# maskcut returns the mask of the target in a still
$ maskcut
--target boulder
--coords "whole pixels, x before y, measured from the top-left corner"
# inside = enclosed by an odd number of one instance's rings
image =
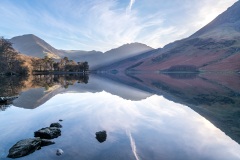
[[[61,130],[59,128],[53,127],[45,127],[47,128],[43,128],[35,132],[34,133],[34,137],[39,137],[43,139],[51,139],[56,138],[60,136],[61,136]]]
[[[56,154],[57,155],[59,156],[63,154],[64,153],[62,149],[57,149]]]
[[[39,138],[31,138],[29,139],[22,140],[18,142],[14,145],[14,146],[10,148],[9,153],[7,157],[12,158],[17,158],[25,156],[30,154],[41,148],[41,139]]]
[[[41,147],[48,146],[54,144],[55,144],[55,142],[45,139],[41,139]]]
[[[62,125],[59,123],[53,123],[49,126],[51,127],[62,128]]]
[[[104,143],[102,142],[106,141],[107,135],[106,131],[98,131],[100,132],[96,132],[96,138],[100,143]]]

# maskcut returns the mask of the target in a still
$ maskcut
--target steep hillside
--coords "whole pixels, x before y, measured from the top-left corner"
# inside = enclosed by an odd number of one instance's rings
[[[240,71],[240,9],[240,0],[231,7],[226,11],[220,15],[214,20],[191,36],[185,39],[177,41],[165,46],[162,50],[156,50],[157,53],[153,54],[150,54],[143,59],[139,56],[133,57],[136,61],[131,61],[127,59],[112,65],[103,69],[108,70],[119,70],[142,71],[164,71],[169,69],[173,67],[181,69],[181,66],[190,66],[195,67],[203,71]]]

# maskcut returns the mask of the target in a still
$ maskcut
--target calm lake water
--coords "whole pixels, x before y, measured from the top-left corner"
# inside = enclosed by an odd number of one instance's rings
[[[111,74],[102,74],[86,76],[79,75],[65,76],[32,76],[28,78],[13,77],[9,78],[1,78],[0,96],[20,96],[10,105],[1,105],[0,116],[0,159],[7,159],[8,151],[14,144],[20,140],[34,137],[34,132],[62,119],[62,136],[52,140],[56,143],[19,159],[28,160],[39,159],[54,160],[86,160],[121,160],[125,159],[148,160],[222,160],[240,160],[240,74],[202,74],[198,75],[186,74],[141,74],[127,75],[118,73],[117,75]],[[95,132],[106,131],[107,135],[106,140],[101,143],[96,139]],[[56,155],[56,149],[61,149],[65,152],[60,156]]]

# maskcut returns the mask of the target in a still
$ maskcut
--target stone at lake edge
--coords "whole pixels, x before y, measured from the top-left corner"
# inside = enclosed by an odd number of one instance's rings
[[[56,154],[57,155],[59,156],[63,154],[64,153],[62,149],[57,149]]]
[[[32,139],[28,139],[22,140],[18,142],[12,147],[10,148],[9,153],[7,157],[12,158],[17,158],[25,156],[30,154],[41,148],[41,139],[39,138],[30,138]]]
[[[55,144],[55,142],[44,139],[40,139],[38,136],[37,138],[33,138],[22,140],[18,142],[12,147],[10,148],[9,153],[7,157],[12,158],[17,158],[25,156],[30,154],[36,151],[37,150],[42,149],[40,148],[46,146],[50,145]]]
[[[48,146],[54,144],[55,144],[55,142],[45,139],[41,139],[41,147]]]
[[[51,127],[62,128],[62,125],[59,123],[53,123],[49,126]]]
[[[43,128],[35,132],[34,133],[34,137],[39,137],[45,139],[51,139],[56,138],[60,136],[61,136],[61,130],[59,128],[53,127],[45,127],[47,128]]]
[[[96,134],[96,138],[100,143],[104,143],[102,142],[106,141],[107,135],[106,131],[101,131],[94,133]]]

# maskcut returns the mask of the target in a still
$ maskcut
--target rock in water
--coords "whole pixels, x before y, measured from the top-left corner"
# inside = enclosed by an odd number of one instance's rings
[[[104,143],[102,142],[106,141],[107,135],[106,131],[98,131],[100,132],[96,132],[96,138],[100,143]]]
[[[12,158],[17,158],[25,156],[30,154],[41,148],[41,139],[39,138],[30,138],[32,139],[28,139],[22,140],[18,142],[12,147],[10,148],[9,153],[7,157]]]
[[[64,120],[61,119],[58,121],[62,122]]]
[[[51,127],[62,128],[62,125],[59,123],[53,123],[49,126]]]
[[[39,137],[45,139],[51,139],[56,138],[60,136],[61,136],[61,130],[59,128],[53,127],[45,127],[47,128],[43,128],[35,132],[34,133],[34,137]]]
[[[57,149],[56,154],[57,155],[59,156],[63,154],[64,153],[62,149]]]
[[[55,142],[45,139],[41,139],[41,147],[47,146],[50,145],[55,144]]]

